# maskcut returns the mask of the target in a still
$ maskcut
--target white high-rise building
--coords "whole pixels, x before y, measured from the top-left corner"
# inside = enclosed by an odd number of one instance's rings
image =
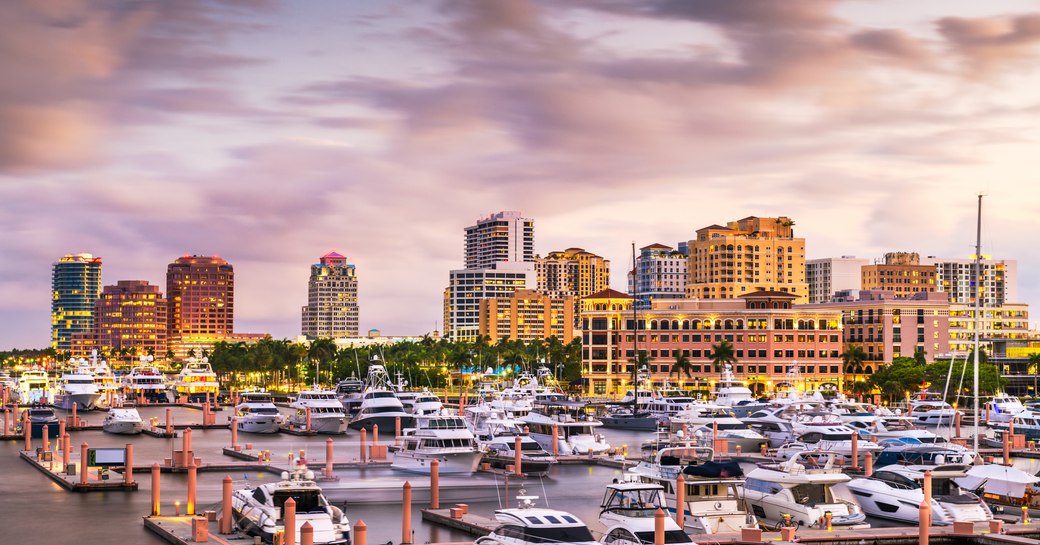
[[[358,281],[354,264],[347,263],[347,258],[337,252],[330,252],[320,258],[320,262],[312,265],[308,286],[308,304],[302,308],[302,334],[310,338],[325,338],[358,337],[359,330]]]
[[[842,256],[838,258],[827,258],[815,259],[806,261],[806,280],[809,286],[809,303],[826,303],[832,301],[835,292],[846,290],[859,291],[862,287],[862,267],[869,264],[869,260],[852,256]]]
[[[444,331],[446,336],[455,341],[474,341],[479,333],[479,312],[481,299],[495,297],[507,297],[517,289],[537,289],[537,279],[534,260],[534,220],[523,217],[520,212],[502,211],[480,219],[476,224],[465,228],[465,268],[450,271],[449,285],[444,293]]]
[[[476,224],[465,228],[465,269],[494,268],[496,262],[534,262],[534,220],[522,217],[521,212],[511,211],[502,211],[478,220]]]
[[[950,303],[974,304],[973,281],[975,263],[973,259],[952,259],[929,256],[921,260],[922,265],[934,265],[936,269],[936,291],[949,293]],[[985,307],[991,307],[1017,302],[1017,260],[1003,260],[983,259],[980,261],[982,282],[981,289],[983,294],[979,305]]]
[[[666,245],[656,243],[641,248],[636,260],[635,269],[628,275],[629,293],[634,297],[636,309],[651,309],[651,301],[658,299],[681,299],[686,297],[685,290],[688,279],[688,252],[686,243],[681,243],[678,250]]]

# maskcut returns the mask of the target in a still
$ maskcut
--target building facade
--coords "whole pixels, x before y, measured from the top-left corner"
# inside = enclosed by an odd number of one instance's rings
[[[94,305],[101,293],[101,277],[102,259],[87,253],[65,255],[52,264],[51,347],[59,352],[71,352],[73,348],[73,336],[77,334],[81,336],[92,336],[94,323]]]
[[[358,280],[355,266],[347,262],[346,257],[336,252],[331,252],[322,256],[317,264],[311,266],[308,284],[308,304],[302,308],[302,334],[309,338],[324,338],[357,337],[359,332]]]
[[[633,295],[636,307],[642,309],[650,308],[652,301],[662,299],[684,299],[688,280],[688,252],[682,251],[687,248],[684,244],[679,251],[666,245],[656,243],[641,248],[635,259],[635,268],[628,276],[629,293]]]
[[[1009,303],[1000,305],[981,307],[978,319],[980,343],[987,352],[993,353],[995,343],[1003,341],[1005,346],[1008,342],[1027,341],[1033,337],[1029,329],[1029,318],[1028,305],[1021,303]],[[952,357],[966,357],[974,347],[975,309],[973,304],[957,303],[950,303],[950,348]]]
[[[862,287],[862,267],[869,264],[869,260],[850,256],[842,256],[838,258],[825,258],[806,261],[806,276],[809,292],[809,303],[822,303],[832,301],[835,292],[845,290],[859,291]]]
[[[581,248],[569,248],[562,251],[551,252],[544,257],[537,256],[534,260],[537,280],[537,291],[552,297],[571,297],[580,298],[605,289],[609,286],[610,272],[610,261]]]
[[[697,230],[697,238],[689,241],[688,283],[686,289],[687,297],[706,299],[731,299],[762,290],[794,294],[796,303],[808,303],[808,285],[805,279],[805,239],[793,237],[793,222],[789,217],[761,218],[752,216],[733,222],[728,222],[727,226],[713,225]]]
[[[574,338],[574,296],[554,297],[530,290],[522,289],[514,291],[507,296],[481,299],[479,305],[479,335],[489,337],[489,343],[497,343],[500,339],[530,341],[555,337],[565,344]]]
[[[655,384],[663,384],[666,380],[705,395],[714,390],[720,375],[710,355],[724,341],[732,344],[736,361],[733,365],[734,374],[757,393],[771,392],[780,387],[789,386],[802,390],[813,390],[826,385],[840,386],[842,375],[841,312],[831,309],[806,309],[793,303],[798,295],[772,291],[758,291],[734,298],[706,300],[676,299],[654,301],[650,309],[632,311],[633,298],[611,289],[588,297],[582,303],[583,376],[587,378],[587,392],[593,395],[611,395],[621,393],[631,382],[636,351],[646,351],[650,361],[649,371]],[[673,366],[680,354],[689,358],[690,374],[673,372]],[[797,383],[791,383],[794,370],[798,375]]]
[[[458,342],[462,341],[471,342],[480,334],[480,304],[482,299],[507,297],[518,289],[534,290],[537,284],[533,263],[503,263],[498,264],[500,268],[486,269],[463,269],[450,271],[449,285],[444,294],[444,313],[445,335],[452,340]]]
[[[891,252],[885,254],[883,262],[862,266],[862,290],[873,290],[890,291],[894,293],[895,297],[906,298],[921,292],[936,292],[936,271],[934,266],[921,263],[919,254],[912,252]]]
[[[152,355],[159,359],[164,358],[168,349],[167,340],[167,300],[163,297],[159,287],[143,280],[122,280],[113,285],[106,286],[95,304],[95,320],[94,335],[99,352],[115,359],[131,363],[143,355]]]
[[[476,224],[465,228],[465,269],[493,268],[496,262],[534,262],[534,223],[533,219],[523,217],[519,211],[500,211],[478,220]]]
[[[179,346],[205,346],[230,337],[234,331],[234,273],[232,265],[219,257],[193,255],[180,258],[167,266],[167,297],[168,301],[167,324],[168,341],[178,355],[182,352]]]
[[[930,256],[921,260],[923,265],[934,266],[936,291],[948,293],[951,303],[975,304],[975,283],[972,279],[975,275],[975,261],[971,259],[949,259]],[[982,259],[979,264],[981,268],[979,275],[981,279],[980,290],[982,294],[980,305],[984,307],[994,307],[1017,302],[1017,260],[1002,260]]]

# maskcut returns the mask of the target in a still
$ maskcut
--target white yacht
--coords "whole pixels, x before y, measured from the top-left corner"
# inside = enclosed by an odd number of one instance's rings
[[[523,473],[530,475],[544,475],[558,461],[529,435],[522,432],[523,422],[509,416],[500,409],[495,409],[486,404],[466,407],[464,415],[467,425],[485,451],[483,461],[490,463],[493,468],[504,469],[509,465],[515,463],[516,445],[516,438],[519,437],[521,442],[521,465]]]
[[[410,412],[414,415],[435,415],[443,412],[444,407],[439,397],[425,388],[416,395],[413,401],[412,408]]]
[[[122,434],[127,435],[138,434],[143,431],[144,423],[137,409],[131,408],[110,408],[104,420],[102,427],[104,432],[115,434]]]
[[[476,471],[484,451],[478,446],[473,434],[467,427],[461,416],[422,415],[414,417],[416,427],[404,430],[400,447],[391,446],[393,468],[406,471],[424,473],[430,473],[430,462],[435,459],[440,460],[439,473],[469,475]]]
[[[95,359],[93,363],[89,363],[87,368],[92,376],[94,383],[98,389],[99,397],[96,404],[99,408],[108,408],[114,402],[118,403],[121,398],[120,387],[119,381],[114,374],[105,360],[99,361]]]
[[[796,441],[784,445],[777,449],[776,457],[782,459],[789,459],[798,453],[813,450],[821,450],[831,452],[838,456],[845,464],[852,464],[852,437],[853,429],[844,425],[824,424],[803,429],[797,437]],[[861,464],[866,453],[870,451],[875,458],[883,450],[881,446],[865,438],[857,438],[857,456]]]
[[[7,371],[0,371],[0,385],[4,390],[8,392],[8,398],[10,402],[17,404],[20,402],[20,393],[18,387],[17,381],[14,380]]]
[[[570,545],[601,545],[594,538],[586,525],[576,516],[568,512],[544,508],[535,508],[532,500],[538,497],[521,495],[517,497],[521,507],[495,510],[495,519],[502,524],[489,534],[476,539],[473,545],[542,545],[548,543],[556,543]]]
[[[965,477],[970,466],[950,464],[934,466],[908,465],[890,465],[878,470],[870,478],[856,478],[847,483],[847,487],[856,497],[864,512],[871,516],[916,524],[919,519],[919,507],[924,499],[923,479],[925,470],[932,471],[931,494],[932,521],[934,525],[951,525],[955,522],[982,522],[994,519],[993,515],[981,498],[960,488],[953,480]]]
[[[310,415],[310,431],[323,434],[340,434],[345,431],[347,418],[342,405],[333,390],[315,390],[301,391],[298,396],[289,406],[294,410],[288,420],[289,426],[295,429],[303,430],[307,429],[308,412]]]
[[[742,452],[758,452],[762,444],[769,442],[762,434],[752,429],[749,424],[734,417],[729,408],[717,405],[691,404],[671,418],[670,423],[671,430],[680,436],[684,425],[691,436],[696,437],[700,446],[714,447],[712,443],[717,429],[718,438],[727,440],[729,452],[736,452],[738,445]],[[681,436],[679,440],[690,439]]]
[[[76,405],[78,410],[93,410],[100,395],[92,374],[86,368],[77,368],[65,371],[61,376],[58,382],[54,400],[55,405],[62,410],[71,411],[73,405]]]
[[[641,545],[655,542],[655,514],[658,509],[669,510],[663,499],[664,491],[662,485],[640,482],[622,482],[607,485],[598,520],[606,529],[602,542],[606,545]],[[664,519],[664,544],[693,543],[692,539],[680,528],[673,518],[669,517]]]
[[[351,417],[358,411],[361,403],[364,389],[364,382],[358,378],[351,377],[337,382],[336,393],[344,408],[347,415]]]
[[[19,378],[18,383],[18,387],[20,403],[25,404],[33,404],[38,403],[49,404],[53,403],[54,397],[54,392],[51,385],[50,379],[46,371],[34,369],[24,371]]]
[[[887,416],[883,417],[875,417],[869,420],[861,420],[853,419],[846,422],[848,426],[858,431],[861,438],[865,438],[876,443],[888,439],[914,438],[924,444],[945,443],[946,439],[929,430],[916,426],[912,420],[904,416]]]
[[[611,448],[602,434],[597,433],[597,428],[603,424],[586,412],[584,402],[567,401],[566,395],[555,393],[545,393],[536,395],[532,410],[521,419],[528,428],[531,436],[548,452],[553,452],[552,437],[554,425],[557,430],[557,451],[561,455],[603,454]]]
[[[170,389],[171,402],[176,402],[177,398],[184,397],[190,402],[205,402],[209,393],[210,400],[215,400],[219,394],[219,385],[216,373],[214,373],[207,357],[203,357],[199,360],[190,357],[182,369],[174,379]]]
[[[944,401],[940,400],[910,400],[908,417],[912,418],[916,423],[924,425],[951,425],[954,423],[955,415],[960,412]]]
[[[987,416],[987,423],[1006,423],[1010,421],[1012,417],[1027,410],[1020,400],[1016,397],[1005,394],[997,394],[991,401],[987,402],[984,411]]]
[[[742,402],[754,401],[754,396],[750,389],[741,381],[736,379],[730,364],[725,364],[722,371],[722,375],[716,387],[714,404],[724,406],[735,406]]]
[[[991,426],[997,434],[994,443],[999,443],[1002,447],[1002,437],[1001,432],[1006,431],[1013,425],[1015,434],[1019,434],[1024,435],[1027,441],[1033,441],[1040,440],[1040,413],[1033,411],[1025,411],[1016,414],[1010,417],[1009,422],[991,424]]]
[[[785,515],[790,515],[794,524],[811,528],[820,528],[826,512],[832,514],[832,526],[850,528],[868,528],[865,515],[852,497],[844,497],[843,491],[834,485],[848,483],[852,479],[843,473],[840,468],[833,465],[836,457],[833,453],[816,451],[799,453],[785,462],[773,464],[761,464],[747,475],[744,486],[744,499],[759,521],[771,526],[782,523]]]
[[[685,482],[684,496],[685,500],[684,527],[695,534],[710,535],[721,533],[740,532],[742,528],[754,528],[758,526],[756,518],[747,511],[740,496],[740,490],[744,483],[743,472],[739,464],[733,461],[719,462],[712,461],[713,453],[711,449],[695,447],[667,447],[657,452],[653,459],[643,461],[629,470],[631,475],[644,483],[661,485],[667,505],[674,505],[677,499],[675,486],[679,473],[683,474]],[[674,514],[674,508],[667,509]]]
[[[390,382],[388,374],[378,358],[374,358],[369,365],[367,383],[359,410],[351,420],[349,424],[350,428],[358,430],[363,429],[371,433],[373,425],[377,425],[385,433],[393,433],[396,428],[396,420],[400,417],[402,430],[413,426],[414,417],[405,411],[402,403],[397,397],[394,386]]]
[[[235,522],[249,534],[260,537],[266,542],[273,542],[274,535],[284,531],[284,502],[292,497],[296,504],[296,535],[299,536],[302,525],[308,522],[313,529],[313,544],[350,544],[350,526],[347,518],[340,509],[329,504],[321,489],[313,480],[313,472],[298,464],[291,473],[283,472],[281,481],[232,491],[232,508]]]
[[[275,405],[271,394],[267,392],[242,392],[240,396],[240,403],[235,407],[238,431],[248,433],[259,433],[264,434],[277,433],[286,420]],[[312,410],[312,426],[314,415]]]
[[[123,386],[127,393],[127,398],[139,401],[146,400],[152,402],[164,402],[168,399],[166,392],[167,388],[165,376],[156,366],[138,366],[132,368],[131,372],[123,377]]]

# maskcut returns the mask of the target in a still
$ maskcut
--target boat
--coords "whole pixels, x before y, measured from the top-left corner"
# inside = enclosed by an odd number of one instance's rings
[[[599,545],[584,522],[569,512],[545,508],[535,508],[533,501],[537,496],[524,495],[523,488],[517,497],[520,507],[495,510],[495,519],[501,524],[489,534],[476,539],[473,545],[542,545],[548,543],[558,543],[562,545]]]
[[[51,407],[38,404],[24,410],[28,415],[31,429],[30,434],[32,438],[39,438],[43,437],[43,429],[47,426],[47,435],[52,438],[57,437],[59,433],[59,420]],[[23,416],[23,422],[25,417]]]
[[[243,488],[232,491],[232,511],[236,524],[248,534],[259,537],[266,542],[272,542],[276,534],[284,532],[284,504],[290,497],[296,502],[296,535],[300,536],[300,528],[308,522],[313,530],[313,544],[350,544],[350,527],[348,519],[341,510],[328,502],[321,489],[313,480],[314,474],[304,465],[298,464],[290,472],[283,472],[281,481],[257,486],[253,488]]]
[[[633,481],[608,484],[600,507],[599,522],[606,528],[602,542],[606,545],[641,545],[655,542],[655,513],[660,509],[669,510],[663,499],[664,491],[662,485]],[[678,525],[673,518],[667,517],[664,521],[664,544],[693,543],[692,539]]]
[[[14,380],[7,371],[0,371],[0,389],[8,393],[8,399],[10,403],[19,404],[21,396],[18,387],[17,381]]]
[[[760,464],[747,475],[743,490],[743,499],[759,521],[769,527],[780,526],[787,515],[794,525],[820,529],[826,526],[825,514],[830,513],[832,526],[850,529],[869,528],[865,515],[853,497],[845,497],[844,491],[835,486],[847,483],[852,479],[833,463],[837,458],[836,454],[823,451],[799,452],[789,460],[780,463]]]
[[[444,407],[439,397],[424,388],[422,391],[406,393],[401,392],[397,394],[406,412],[413,415],[435,415],[441,413]]]
[[[879,416],[868,419],[853,419],[846,421],[846,425],[858,431],[860,436],[874,442],[878,442],[888,439],[913,438],[925,444],[946,443],[946,439],[931,431],[917,426],[911,419],[904,416]]]
[[[959,464],[939,465],[890,465],[875,471],[872,476],[853,479],[845,485],[851,491],[866,514],[875,517],[915,524],[919,521],[919,509],[924,500],[924,479],[926,471],[931,471],[931,502],[932,524],[940,526],[951,525],[955,522],[983,522],[994,519],[992,513],[982,499],[958,486],[954,479],[965,477],[970,466]]]
[[[556,452],[561,455],[603,454],[611,448],[602,434],[595,432],[603,424],[587,413],[585,403],[578,401],[569,401],[565,395],[557,393],[545,393],[536,395],[532,410],[521,419],[528,428],[531,436],[548,452]],[[556,431],[557,449],[553,448],[554,427]]]
[[[100,395],[93,375],[86,369],[81,367],[74,369],[69,369],[62,374],[58,382],[54,399],[54,404],[59,408],[66,411],[71,411],[74,404],[80,410],[93,410]]]
[[[336,394],[342,404],[347,415],[352,416],[359,410],[364,389],[364,382],[356,378],[353,377],[341,380],[337,383]]]
[[[650,381],[650,373],[644,368],[637,375],[633,383],[635,389],[626,391],[624,395],[618,402],[607,404],[607,412],[598,416],[604,427],[608,428],[647,431],[652,431],[657,429],[663,418],[651,410],[654,400],[654,395]],[[644,389],[640,387],[641,383],[645,385]]]
[[[505,469],[510,465],[515,464],[516,440],[520,438],[521,462],[522,472],[529,475],[544,475],[558,461],[527,433],[522,432],[523,422],[507,415],[503,410],[493,408],[486,404],[481,404],[465,408],[464,417],[469,428],[485,451],[483,461],[498,469]]]
[[[414,419],[415,427],[403,430],[400,446],[391,446],[392,460],[391,467],[400,470],[428,474],[430,470],[430,462],[435,459],[440,461],[439,474],[458,474],[469,475],[476,471],[484,452],[478,445],[473,434],[467,427],[462,417],[451,415],[416,415]]]
[[[123,385],[126,392],[127,399],[133,400],[139,403],[144,402],[165,402],[167,398],[167,387],[165,377],[161,370],[153,366],[137,366],[132,368],[131,372],[123,377]]]
[[[1027,411],[1026,407],[1022,403],[1017,397],[1002,393],[994,396],[991,401],[986,403],[986,423],[1007,423],[1014,416]]]
[[[723,365],[721,377],[717,385],[714,393],[715,399],[713,400],[714,404],[729,407],[737,405],[743,402],[753,401],[754,397],[752,392],[743,382],[736,379],[732,369],[732,365],[727,363]]]
[[[665,447],[649,459],[645,459],[629,470],[629,475],[644,483],[655,484],[663,487],[666,505],[675,505],[677,499],[675,486],[679,473],[684,476],[685,484],[684,497],[685,501],[684,528],[698,535],[739,532],[744,528],[758,528],[758,520],[746,509],[740,493],[744,483],[743,471],[738,463],[733,461],[717,462],[712,459],[714,454],[711,449],[698,447]],[[667,511],[674,515],[675,509],[668,506]]]
[[[277,433],[286,420],[275,405],[271,394],[267,392],[242,392],[240,396],[240,402],[235,408],[237,420],[237,428],[239,432],[266,434]],[[312,427],[314,423],[314,414],[312,414]]]
[[[320,434],[342,434],[345,430],[347,419],[342,404],[337,397],[335,391],[315,389],[301,391],[298,396],[290,405],[293,411],[288,420],[288,425],[292,428],[298,430],[307,430],[309,421],[309,430]]]
[[[374,356],[369,365],[367,383],[358,412],[350,421],[349,427],[358,430],[364,429],[370,433],[375,425],[384,430],[396,430],[396,422],[399,417],[401,429],[414,426],[414,417],[406,412],[401,401],[397,398],[395,387],[390,383],[389,376],[378,357]]]
[[[1022,507],[1031,503],[1030,498],[1040,494],[1038,487],[1039,477],[1015,468],[996,464],[972,465],[965,475],[954,479],[957,484],[967,490],[971,490],[980,495],[984,501],[990,504]]]
[[[205,402],[209,399],[214,401],[219,394],[219,385],[216,374],[212,369],[207,357],[203,357],[199,360],[190,357],[180,372],[176,375],[170,388],[170,402],[176,402],[181,398],[186,398],[188,403],[197,402]]]
[[[129,435],[142,433],[145,424],[136,408],[110,408],[103,422],[102,427],[103,431],[108,433]]]
[[[763,444],[769,442],[765,436],[751,428],[749,424],[734,417],[728,407],[703,404],[691,404],[670,419],[670,430],[681,436],[688,434],[697,439],[699,445],[715,448],[714,439],[726,439],[728,447],[727,452],[758,452]],[[680,441],[687,438],[680,436]]]
[[[914,438],[885,439],[878,444],[883,450],[874,457],[874,467],[879,468],[894,464],[905,465],[929,465],[960,464],[969,465],[974,463],[976,457],[975,453],[963,448],[953,448],[942,446],[924,444]]]
[[[908,416],[912,418],[918,424],[935,426],[942,425],[952,425],[959,411],[946,402],[941,400],[923,399],[925,400],[910,400]]]
[[[821,450],[831,452],[837,455],[841,461],[847,464],[852,464],[852,438],[853,428],[840,424],[823,424],[804,427],[797,437],[796,441],[784,445],[777,449],[776,457],[780,459],[788,459],[800,452],[816,450]],[[856,443],[858,463],[863,463],[863,458],[867,452],[871,452],[873,457],[877,457],[882,450],[881,446],[865,438],[858,438]]]
[[[93,381],[98,390],[99,395],[96,405],[99,408],[108,408],[119,403],[121,399],[120,394],[120,383],[105,360],[97,361],[95,357],[93,363],[88,364],[87,369],[93,378]]]
[[[25,404],[36,404],[38,403],[49,404],[53,403],[53,399],[54,393],[51,387],[50,379],[46,371],[35,369],[24,371],[19,378],[18,383],[18,387],[20,403]]]
[[[1019,434],[1024,436],[1026,441],[1035,441],[1040,440],[1040,412],[1032,411],[1024,411],[1011,416],[1008,422],[991,424],[992,429],[997,433],[996,438],[986,441],[988,445],[998,448],[1002,448],[1002,432],[1007,432],[1013,428],[1015,434]]]

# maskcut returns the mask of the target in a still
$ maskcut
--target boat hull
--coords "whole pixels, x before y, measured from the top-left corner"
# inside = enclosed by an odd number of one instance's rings
[[[359,430],[363,429],[371,433],[375,424],[384,432],[391,433],[396,429],[396,419],[399,415],[383,416],[371,416],[359,417],[349,423],[351,429]],[[410,415],[400,415],[401,423],[401,429],[409,428],[414,426],[414,417]]]
[[[55,407],[71,412],[73,405],[76,405],[77,410],[94,410],[97,406],[97,401],[100,396],[100,393],[80,393],[74,394],[60,393],[55,396]]]
[[[524,457],[521,461],[521,469],[522,473],[530,475],[545,475],[553,465],[557,463],[555,459],[547,457],[531,458]],[[492,468],[505,470],[507,467],[515,464],[515,458],[511,456],[491,456],[485,455],[483,460],[488,463]]]
[[[50,438],[56,438],[59,433],[59,422],[56,418],[55,420],[46,422],[34,421],[30,422],[30,433],[32,438],[43,438],[43,430],[45,426],[47,429],[47,436]]]
[[[646,431],[655,431],[659,423],[659,418],[652,416],[639,417],[627,416],[604,416],[599,418],[603,425],[603,427],[615,429]]]
[[[346,416],[330,417],[320,417],[312,414],[310,431],[320,434],[327,434],[334,435],[344,433],[346,428]],[[290,426],[295,429],[300,430],[307,430],[307,423],[305,419],[295,419],[290,419]]]
[[[102,427],[104,432],[113,434],[124,435],[132,435],[139,434],[143,431],[144,423],[141,421],[134,422],[130,421],[125,421],[123,422],[105,422]]]
[[[430,474],[430,463],[435,459],[439,460],[438,474],[470,475],[476,471],[482,458],[482,452],[478,450],[468,452],[444,453],[417,453],[413,451],[407,451],[397,450],[393,455],[391,466],[394,469],[415,473]]]
[[[278,417],[273,415],[268,416],[267,415],[260,417],[255,416],[243,417],[238,417],[237,426],[239,432],[259,434],[271,434],[278,433],[281,427],[281,423]],[[342,433],[342,429],[340,431],[336,433]]]

